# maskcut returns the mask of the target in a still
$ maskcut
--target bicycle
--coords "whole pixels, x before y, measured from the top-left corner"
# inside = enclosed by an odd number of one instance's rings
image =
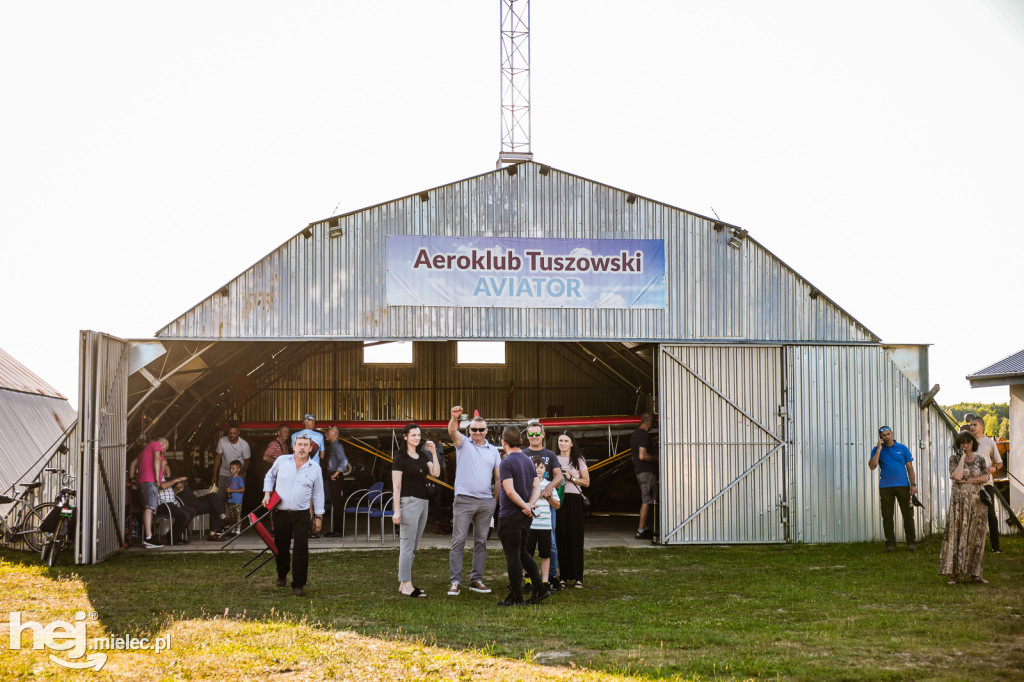
[[[72,500],[77,494],[74,485],[76,478],[66,473],[62,470],[53,470],[62,475],[61,488],[54,502],[38,505],[35,509],[47,505],[52,505],[40,525],[40,530],[44,535],[40,552],[41,560],[50,566],[54,566],[60,553],[67,550],[72,542],[73,523],[75,508]]]
[[[10,510],[0,517],[0,542],[9,547],[22,540],[34,552],[41,551],[43,536],[40,530],[41,523],[48,513],[55,505],[51,503],[32,505],[31,501],[35,501],[35,491],[43,484],[38,481],[19,485],[22,490],[13,497],[0,494],[0,505],[11,504]],[[54,473],[57,469],[46,469],[47,472]]]

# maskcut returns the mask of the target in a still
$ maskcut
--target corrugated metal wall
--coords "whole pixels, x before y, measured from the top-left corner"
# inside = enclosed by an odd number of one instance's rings
[[[936,405],[920,410],[920,390],[904,375],[885,348],[865,346],[662,346],[660,365],[661,507],[662,538],[667,543],[736,542],[847,542],[883,540],[878,493],[878,473],[866,467],[880,424],[891,425],[898,441],[912,449],[923,509],[916,509],[915,520],[919,537],[939,531],[944,527],[949,498],[948,460],[955,434]],[[902,522],[897,512],[897,538],[903,540]]]
[[[926,508],[914,510],[919,535],[942,529],[948,507],[949,485],[946,462],[955,436],[934,405],[923,411],[919,407],[920,390],[901,372],[883,347],[817,346],[799,346],[786,348],[792,440],[792,481],[795,503],[793,514],[794,541],[811,543],[883,540],[878,494],[878,472],[867,467],[871,449],[877,441],[877,429],[884,424],[892,427],[896,440],[907,446],[914,456],[920,497]],[[896,525],[898,540],[904,536],[898,511]]]
[[[663,346],[660,358],[660,477],[662,541],[669,544],[692,543],[768,543],[785,541],[785,439],[778,411],[783,402],[782,352],[777,346]]]
[[[665,346],[660,356],[660,504],[661,540],[669,544],[702,543],[786,542],[785,514],[786,495],[784,422],[778,413],[784,402],[782,348],[765,346]]]
[[[738,249],[728,247],[730,229],[714,230],[714,221],[641,197],[630,205],[627,192],[555,170],[541,176],[539,164],[525,163],[512,177],[503,169],[430,190],[428,202],[414,195],[311,225],[308,239],[301,232],[206,300],[157,333],[160,337],[187,338],[507,339],[636,340],[745,339],[767,341],[876,341],[870,332],[753,239],[743,239]],[[667,309],[658,310],[387,307],[385,236],[389,234],[413,235],[660,239],[665,241]]]
[[[76,548],[78,563],[98,563],[123,548],[126,472],[128,342],[98,332],[82,331],[80,342],[80,414],[78,434],[81,443],[79,468],[78,525]]]
[[[545,416],[548,406],[557,406],[561,415],[633,414],[636,409],[636,392],[572,349],[569,344],[507,343],[505,365],[455,365],[455,343],[414,343],[413,365],[368,365],[362,363],[362,343],[332,343],[325,351],[306,358],[256,394],[243,406],[242,421],[291,421],[310,411],[322,420],[345,419],[386,420],[447,418],[451,405],[460,404],[470,411],[479,410],[484,417],[505,418],[511,402],[512,416]]]

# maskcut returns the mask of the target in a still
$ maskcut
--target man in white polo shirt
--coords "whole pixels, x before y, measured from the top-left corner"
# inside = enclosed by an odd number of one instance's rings
[[[249,444],[240,436],[240,429],[237,422],[232,421],[228,423],[227,434],[218,440],[214,462],[212,485],[217,485],[218,489],[217,493],[223,503],[226,504],[228,483],[231,477],[230,464],[238,460],[241,464],[241,470],[240,475],[244,477],[249,467],[251,458],[251,452]]]
[[[476,416],[469,424],[470,438],[465,438],[459,431],[459,420],[464,410],[459,405],[451,408],[448,432],[456,448],[456,472],[454,489],[453,528],[449,565],[451,582],[447,594],[454,597],[460,594],[464,551],[469,525],[473,524],[474,532],[473,557],[470,578],[470,590],[488,595],[491,591],[482,581],[486,555],[486,542],[499,491],[498,474],[501,460],[498,449],[486,440],[487,428],[486,420]]]
[[[987,509],[989,526],[991,549],[992,553],[1001,553],[997,511],[998,500],[995,495],[993,474],[997,473],[1003,467],[1003,462],[994,439],[985,435],[984,419],[977,415],[969,414],[967,417],[972,435],[978,440],[978,447],[975,454],[983,456],[989,465],[988,469],[989,477],[984,487],[988,491],[991,501]]]

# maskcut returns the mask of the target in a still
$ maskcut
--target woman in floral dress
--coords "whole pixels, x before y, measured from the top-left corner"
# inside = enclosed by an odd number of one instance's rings
[[[962,432],[956,438],[956,453],[949,458],[949,466],[953,483],[945,533],[940,555],[940,575],[948,576],[948,584],[953,585],[959,577],[966,577],[975,582],[987,584],[982,574],[985,542],[988,526],[987,510],[979,494],[988,478],[987,465],[984,457],[976,454],[977,440],[970,432]]]

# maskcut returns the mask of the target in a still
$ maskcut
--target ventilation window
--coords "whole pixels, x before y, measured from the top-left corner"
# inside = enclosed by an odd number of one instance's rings
[[[364,364],[413,364],[413,342],[392,342],[364,341],[363,360]]]
[[[457,345],[457,364],[493,364],[498,365],[505,364],[505,342],[501,341],[493,342],[481,342],[459,341]]]

